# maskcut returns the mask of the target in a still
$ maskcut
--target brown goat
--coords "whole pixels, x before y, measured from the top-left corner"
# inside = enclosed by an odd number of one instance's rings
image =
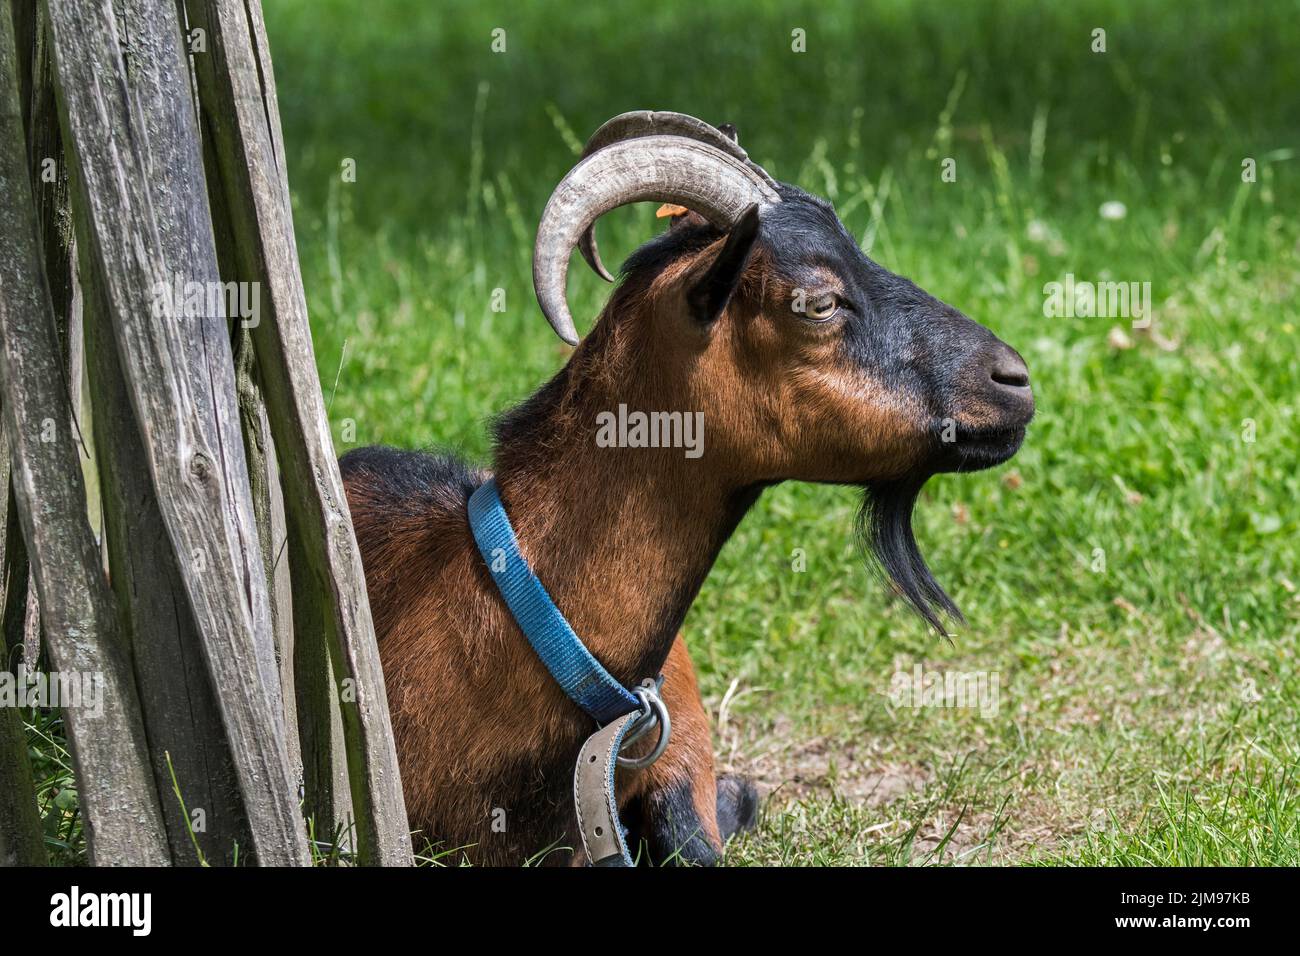
[[[535,278],[543,310],[563,337],[576,340],[563,300],[564,268],[575,244],[602,271],[588,228],[601,212],[626,202],[651,199],[694,209],[635,254],[592,331],[553,380],[496,424],[495,477],[525,557],[577,634],[611,673],[628,687],[660,673],[674,731],[666,754],[647,770],[618,774],[622,817],[653,859],[713,863],[730,833],[753,822],[758,804],[752,785],[736,777],[715,781],[710,728],[679,626],[725,541],[764,488],[787,479],[863,486],[862,530],[896,589],[938,628],[940,611],[958,612],[927,571],[910,531],[911,507],[923,482],[936,472],[987,467],[1015,454],[1034,408],[1026,370],[1018,355],[979,325],[865,257],[826,202],[770,179],[714,128],[678,115],[639,113],[608,123],[547,205],[535,254]],[[341,461],[375,618],[410,817],[424,836],[482,863],[516,865],[549,849],[547,862],[582,862],[571,792],[574,760],[593,723],[558,687],[515,623],[473,541],[466,514],[467,497],[489,476],[448,458],[373,447],[350,453]],[[598,421],[621,405],[635,411],[702,412],[707,431],[700,458],[676,448],[612,447],[597,441]]]

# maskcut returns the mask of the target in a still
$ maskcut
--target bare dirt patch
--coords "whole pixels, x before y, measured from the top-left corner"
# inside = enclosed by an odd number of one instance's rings
[[[1046,852],[1087,827],[1087,821],[1069,819],[1060,803],[1028,791],[1013,791],[1009,797],[949,793],[933,767],[898,760],[881,740],[839,741],[824,737],[801,738],[786,719],[779,717],[765,734],[743,733],[734,725],[719,751],[719,772],[744,774],[754,780],[770,812],[778,812],[798,801],[840,799],[858,807],[879,812],[867,817],[861,835],[876,841],[898,839],[912,831],[910,858],[918,862],[973,863],[1013,863],[1033,852]]]

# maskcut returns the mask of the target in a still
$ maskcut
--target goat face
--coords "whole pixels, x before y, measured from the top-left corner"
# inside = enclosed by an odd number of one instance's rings
[[[1026,366],[1018,354],[981,325],[865,256],[826,202],[784,185],[781,203],[748,213],[727,235],[697,255],[695,265],[668,288],[651,282],[657,338],[667,337],[674,355],[656,367],[683,371],[680,393],[705,412],[710,449],[760,481],[788,479],[866,484],[917,474],[984,468],[1004,461],[1018,450],[1034,407]],[[652,244],[628,262],[631,280],[661,252]],[[709,233],[704,223],[679,227]],[[662,243],[669,248],[682,240],[671,235]]]
[[[936,472],[979,469],[1005,461],[1018,450],[1035,409],[1026,366],[1019,355],[982,326],[866,257],[827,202],[768,177],[724,131],[682,114],[640,112],[614,118],[593,135],[583,159],[556,188],[543,215],[534,254],[534,280],[542,310],[562,339],[578,342],[564,295],[569,253],[576,245],[603,276],[591,229],[597,216],[621,204],[652,199],[690,209],[668,233],[635,253],[600,325],[600,340],[619,339],[638,364],[628,388],[649,380],[659,408],[704,411],[710,477],[724,476],[737,486],[758,486],[787,479],[854,484],[866,490],[858,527],[889,578],[922,615],[941,631],[937,609],[961,616],[930,575],[911,535],[910,510],[923,483]]]

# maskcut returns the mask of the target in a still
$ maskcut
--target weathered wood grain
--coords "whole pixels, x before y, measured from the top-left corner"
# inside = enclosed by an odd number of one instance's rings
[[[106,538],[114,588],[129,624],[136,671],[173,858],[178,863],[197,863],[194,841],[207,863],[226,864],[253,856],[251,833],[218,701],[206,666],[201,634],[188,600],[182,575],[154,492],[146,456],[117,357],[110,312],[92,281],[86,337],[91,341],[94,432],[105,507]],[[206,265],[216,271],[210,228],[206,221],[202,171],[193,165],[198,152],[189,73],[173,8],[131,0],[117,0],[118,23],[130,66],[127,85],[144,123],[143,157],[151,170],[148,181],[164,257],[189,282],[217,278],[202,274]],[[218,314],[184,319],[187,366],[197,401],[193,418],[209,443],[219,448],[229,441],[228,429],[222,430],[222,392],[231,377],[226,321]],[[172,791],[172,772],[190,814],[200,813],[204,829],[193,834]],[[227,486],[237,493],[243,487],[236,462],[231,463]],[[261,648],[259,658],[273,659],[272,648]]]
[[[43,624],[53,663],[60,672],[96,682],[102,708],[70,706],[64,712],[77,775],[90,857],[94,863],[159,865],[168,862],[166,839],[127,652],[118,627],[113,597],[102,574],[96,544],[86,520],[86,499],[76,449],[68,424],[72,414],[65,385],[49,290],[45,283],[16,79],[17,57],[10,18],[0,16],[0,338],[0,387],[3,391],[4,421],[11,449],[15,497],[44,613]]]
[[[37,219],[47,280],[52,299],[69,395],[76,397],[78,383],[73,364],[80,356],[81,320],[75,271],[74,235],[67,170],[62,158],[63,151],[53,76],[53,55],[47,21],[34,15],[35,5],[28,0],[20,0],[17,5],[32,10],[30,29],[31,78],[26,85],[30,99],[26,123],[29,167],[37,208]]]
[[[267,438],[267,484],[270,494],[270,539],[272,543],[271,592],[277,658],[279,662],[287,738],[290,742],[291,771],[301,790],[303,770],[300,749],[293,744],[298,740],[298,727],[293,657],[295,647],[292,602],[292,586],[287,557],[287,522],[278,461],[259,385],[258,394],[259,428]]]
[[[298,742],[297,712],[293,672],[293,626],[291,592],[287,561],[284,557],[286,530],[283,501],[274,449],[257,375],[251,331],[241,326],[234,331],[236,389],[263,565],[271,598],[272,625],[291,767],[291,777],[302,785],[302,760]],[[213,204],[214,229],[219,238],[229,230],[217,224],[225,212],[224,206]],[[205,154],[205,166],[211,159]],[[229,249],[232,261],[235,250]]]
[[[35,666],[35,658],[27,656],[23,641],[28,604],[30,565],[19,522],[19,516],[12,485],[10,469],[10,453],[7,435],[0,425],[0,452],[3,456],[2,468],[7,494],[4,507],[3,554],[3,575],[0,579],[0,586],[3,590],[3,612],[0,618],[0,633],[11,649],[0,665],[0,670],[13,670],[19,660],[30,670]]]
[[[80,326],[72,267],[71,232],[67,181],[60,164],[45,161],[61,152],[54,101],[48,33],[41,29],[35,4],[27,0],[9,4],[13,13],[17,78],[37,221],[62,357],[79,353]],[[40,643],[39,608],[11,484],[7,436],[0,427],[0,502],[3,512],[0,592],[3,596],[3,624],[0,628],[0,671],[9,671],[17,684],[38,669]],[[42,865],[48,862],[22,719],[17,708],[4,707],[0,719],[0,780],[7,781],[0,789],[0,865]],[[72,366],[68,362],[69,394],[74,396]]]
[[[286,555],[281,568],[292,592],[310,596],[294,614],[291,630],[304,636],[294,646],[295,702],[305,795],[304,811],[314,819],[318,840],[337,841],[343,854],[357,855],[357,823],[354,811],[347,736],[339,686],[338,649],[332,648],[329,609],[338,599],[329,584],[320,579],[316,563],[306,551],[308,536],[295,526],[290,538],[286,512]],[[291,203],[284,146],[268,40],[258,0],[247,6],[250,35],[259,72],[271,147],[288,226],[292,232]],[[276,489],[284,509],[283,484]],[[327,446],[329,460],[335,460],[331,444]],[[405,819],[404,801],[400,815]]]
[[[0,866],[39,866],[47,863],[41,820],[36,802],[35,788],[22,721],[17,707],[0,705],[0,807]],[[13,628],[14,618],[20,622],[27,603],[28,561],[17,523],[16,508],[9,487],[9,448],[4,430],[0,427],[0,490],[0,510],[0,605],[5,626],[0,627],[0,673],[7,672],[17,680],[19,667],[23,662],[21,644],[15,644],[11,630],[21,637],[21,625]]]
[[[202,651],[202,639],[188,601],[180,570],[154,493],[145,455],[118,360],[108,311],[94,286],[89,291],[86,328],[93,405],[95,462],[98,468],[111,579],[133,647],[133,662],[151,747],[151,760],[164,813],[172,858],[177,865],[198,863],[186,820],[172,791],[168,754],[189,811],[202,811],[204,831],[194,833],[205,859],[211,864],[231,863],[236,845],[246,854],[252,845],[235,768]]]
[[[72,406],[74,434],[84,452],[84,443],[78,403],[83,358],[81,297],[75,274],[75,247],[66,164],[62,162],[62,146],[53,78],[53,55],[47,23],[31,0],[18,0],[13,4],[20,75],[28,67],[18,83],[26,98],[23,109],[29,166],[47,285],[50,291],[60,349],[59,356]],[[39,601],[31,585],[23,645],[28,667],[35,667],[39,657],[41,639]]]
[[[164,255],[174,276],[210,287],[221,280],[213,239],[213,227],[205,197],[205,181],[187,57],[175,6],[158,0],[115,0],[130,68],[125,76],[145,134],[141,142],[150,196]],[[212,448],[239,445],[241,434],[230,333],[230,317],[207,313],[183,319],[186,368],[192,379],[195,404],[194,422]],[[229,493],[224,501],[236,533],[254,621],[270,620],[268,591],[253,584],[257,573],[264,573],[245,458],[236,452],[220,457]],[[270,631],[258,626],[254,631],[262,678],[277,698],[279,678]]]
[[[151,44],[143,27],[124,45],[110,0],[47,0],[64,137],[71,168],[79,241],[107,313],[161,516],[171,541],[221,712],[248,816],[255,856],[262,864],[305,864],[308,859],[279,715],[266,583],[261,570],[236,414],[229,347],[224,352],[226,380],[220,378],[221,353],[196,352],[196,329],[178,311],[165,284],[216,276],[214,252],[203,262],[205,237],[210,250],[211,227],[203,221],[202,205],[183,203],[181,190],[194,190],[185,170],[198,170],[197,132],[170,98],[185,100],[184,85],[163,92],[136,74],[146,61],[163,64],[169,55],[179,58],[179,31],[171,4],[156,4],[149,13],[164,24]],[[183,213],[187,221],[167,242],[155,202]],[[172,151],[160,140],[179,134]],[[196,155],[178,156],[186,141]]]
[[[360,858],[363,863],[404,864],[411,862],[411,847],[385,692],[361,565],[334,453],[314,363],[301,276],[295,246],[272,70],[259,3],[254,0],[189,0],[186,7],[190,24],[206,29],[211,53],[195,60],[205,132],[212,136],[235,235],[240,275],[255,275],[263,282],[263,319],[253,332],[269,416],[282,470],[290,537],[300,537],[309,566],[294,594],[295,616],[310,612],[299,607],[306,600],[318,605],[332,656],[345,725]],[[309,638],[296,628],[296,643]]]
[[[293,626],[297,639],[294,646],[295,691],[304,786],[304,811],[312,820],[317,841],[332,844],[337,841],[344,852],[353,853],[357,850],[355,835],[356,820],[351,799],[346,736],[337,684],[328,641],[327,604],[317,599],[295,601]],[[305,554],[303,536],[292,536],[288,543],[288,563],[295,594],[317,595],[318,591],[310,558]]]

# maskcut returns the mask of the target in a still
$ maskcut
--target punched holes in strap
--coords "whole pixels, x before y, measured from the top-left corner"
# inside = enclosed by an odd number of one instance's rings
[[[588,864],[592,866],[629,867],[634,865],[628,849],[616,806],[614,777],[618,754],[630,725],[640,715],[633,713],[624,716],[607,725],[588,738],[581,750],[575,767],[574,780],[574,795],[579,829]]]

